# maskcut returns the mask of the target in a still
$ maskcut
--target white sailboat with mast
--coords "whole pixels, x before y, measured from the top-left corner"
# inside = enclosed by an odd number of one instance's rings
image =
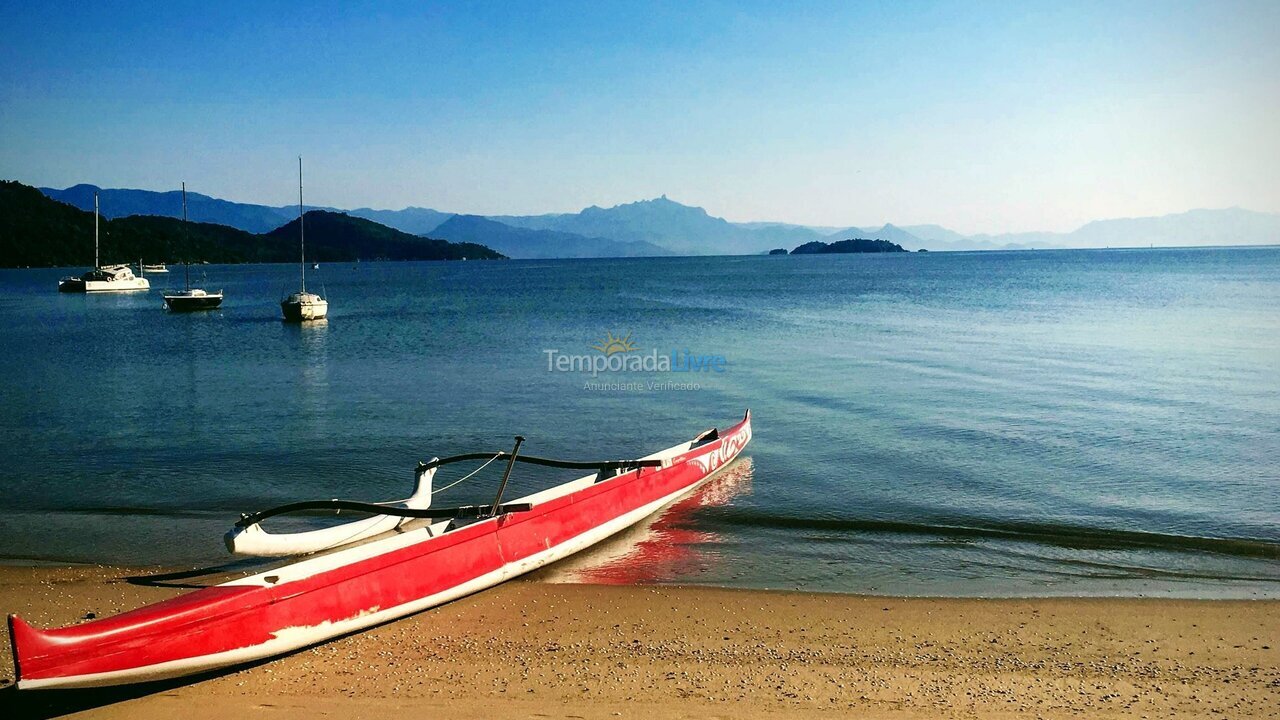
[[[94,245],[95,251],[94,270],[77,277],[66,277],[61,279],[58,286],[59,292],[116,292],[147,290],[151,287],[146,277],[135,277],[129,264],[120,264],[103,266],[99,265],[99,197],[96,191],[94,197]]]
[[[190,283],[190,259],[184,261],[185,279],[185,290],[177,292],[166,292],[163,296],[166,306],[172,311],[191,311],[215,309],[220,306],[223,300],[223,292],[211,293],[199,288],[191,288]],[[183,227],[183,235],[184,241],[188,239],[187,212],[187,206],[185,190],[185,181],[182,185]],[[187,247],[187,252],[190,252],[189,242],[183,242]]]
[[[290,322],[303,322],[323,319],[327,316],[328,303],[322,296],[306,291],[305,233],[304,222],[302,158],[299,156],[299,222],[300,244],[300,266],[301,280],[300,291],[289,295],[280,302],[283,319]]]

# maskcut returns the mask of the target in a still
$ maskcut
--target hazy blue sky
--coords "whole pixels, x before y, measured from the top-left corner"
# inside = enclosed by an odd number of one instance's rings
[[[307,158],[309,202],[344,207],[417,205],[484,214],[566,211],[666,195],[733,220],[775,220],[828,225],[936,222],[962,231],[1069,230],[1091,219],[1238,205],[1257,210],[1280,211],[1280,3],[820,3],[668,3],[639,8],[604,2],[452,4],[395,3],[286,6],[275,3],[53,3],[0,1],[0,177],[60,187],[84,181],[106,186],[170,189],[184,179],[193,190],[241,201],[287,204],[294,195],[295,155]]]

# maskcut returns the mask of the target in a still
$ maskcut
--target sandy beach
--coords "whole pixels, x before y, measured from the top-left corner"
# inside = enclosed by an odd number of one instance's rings
[[[386,626],[268,662],[202,680],[137,690],[39,693],[14,691],[12,659],[4,655],[0,706],[24,716],[191,718],[240,716],[282,718],[388,716],[482,718],[569,717],[596,718],[808,717],[817,714],[874,718],[1029,717],[1272,717],[1280,702],[1280,654],[1274,629],[1280,626],[1280,602],[1119,599],[992,600],[895,598],[678,587],[567,585],[520,580]],[[151,580],[159,571],[88,567],[0,569],[0,608],[42,626],[111,614],[184,591],[189,579]]]

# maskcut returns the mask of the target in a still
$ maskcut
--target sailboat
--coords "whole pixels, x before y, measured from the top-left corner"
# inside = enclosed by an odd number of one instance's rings
[[[184,262],[185,278],[185,290],[178,292],[167,292],[162,296],[166,305],[171,311],[193,311],[214,309],[220,306],[223,300],[223,292],[209,293],[199,288],[191,288],[190,281],[189,260]],[[187,207],[184,181],[182,185],[183,215],[183,229],[184,241],[187,237]]]
[[[299,292],[293,293],[282,300],[280,304],[284,320],[290,322],[300,322],[324,319],[327,314],[328,302],[319,295],[307,292],[306,283],[305,239],[304,222],[302,160],[299,156],[299,213],[301,285]]]
[[[58,286],[59,292],[114,292],[147,290],[151,287],[146,277],[135,277],[129,264],[120,264],[103,266],[99,265],[99,198],[95,191],[94,198],[94,241],[95,251],[94,270],[77,277],[66,277],[61,279]]]

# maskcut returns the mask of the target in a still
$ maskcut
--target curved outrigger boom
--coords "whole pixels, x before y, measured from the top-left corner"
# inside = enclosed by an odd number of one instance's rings
[[[416,489],[411,497],[401,501],[381,503],[336,499],[293,502],[242,515],[225,537],[226,547],[234,554],[264,557],[274,557],[313,553],[349,544],[397,529],[409,519],[441,520],[483,518],[532,510],[531,502],[502,503],[501,499],[514,464],[518,462],[546,467],[597,471],[597,480],[644,467],[662,467],[663,461],[655,459],[641,460],[571,461],[519,455],[519,449],[525,438],[517,435],[515,448],[509,452],[462,454],[418,463],[416,470]],[[439,467],[478,460],[505,460],[507,464],[494,502],[486,505],[470,505],[442,508],[430,508],[433,476]],[[321,510],[348,511],[368,514],[374,517],[332,527],[296,533],[276,534],[266,532],[259,526],[264,520],[281,515]]]

